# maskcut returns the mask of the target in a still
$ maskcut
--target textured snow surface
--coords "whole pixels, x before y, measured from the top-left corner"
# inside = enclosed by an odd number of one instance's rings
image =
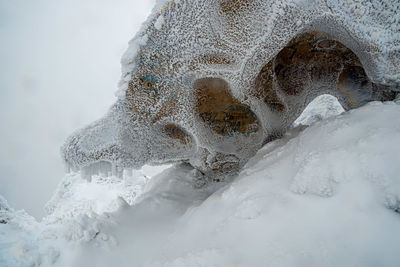
[[[149,180],[138,172],[130,176],[124,175],[122,180],[115,177],[103,183],[101,176],[94,176],[90,184],[76,174],[66,176],[48,206],[50,213],[42,222],[38,222],[22,211],[13,211],[4,200],[0,198],[0,266],[48,266],[54,264],[58,266],[400,266],[400,216],[400,105],[395,102],[372,102],[361,108],[343,113],[339,110],[328,118],[322,119],[332,107],[332,99],[325,98],[325,108],[317,105],[309,109],[308,119],[317,115],[309,110],[322,111],[317,121],[313,120],[311,126],[299,126],[291,130],[282,138],[267,144],[248,163],[232,183],[215,183],[203,181],[200,173],[187,164],[176,165]],[[307,114],[303,114],[303,121],[307,121]]]

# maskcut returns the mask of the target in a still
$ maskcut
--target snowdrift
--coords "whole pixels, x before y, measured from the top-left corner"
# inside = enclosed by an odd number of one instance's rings
[[[22,211],[13,211],[3,199],[0,205],[0,266],[7,266],[126,266],[399,266],[400,218],[400,104],[395,102],[372,102],[361,108],[344,113],[327,98],[324,106],[310,108],[307,116],[298,120],[311,123],[309,127],[302,125],[293,128],[282,138],[265,145],[248,163],[232,183],[197,183],[201,174],[189,165],[183,164],[172,166],[151,179],[146,179],[139,173],[106,182],[96,175],[90,184],[76,173],[65,177],[48,207],[49,215],[41,222],[37,222]],[[335,115],[321,120],[324,114]]]

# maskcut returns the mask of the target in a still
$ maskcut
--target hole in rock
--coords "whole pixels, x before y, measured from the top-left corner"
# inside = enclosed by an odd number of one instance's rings
[[[192,143],[192,139],[190,135],[181,127],[177,125],[173,124],[169,124],[165,125],[163,130],[166,135],[171,138],[179,141],[183,144],[190,144]]]
[[[241,103],[233,97],[229,89],[227,82],[218,78],[203,78],[198,80],[194,83],[194,87],[196,94],[196,112],[204,124],[208,126],[219,135],[228,136],[235,134],[250,134],[258,131],[259,127],[257,117],[250,107]]]
[[[306,96],[307,101],[311,101],[313,97],[327,93],[337,96],[341,103],[346,108],[355,108],[360,106],[371,100],[390,100],[384,98],[383,87],[379,85],[372,83],[367,76],[359,59],[354,52],[338,41],[330,39],[327,35],[319,32],[311,32],[302,34],[292,39],[277,55],[262,68],[256,79],[254,95],[265,102],[272,110],[281,112],[286,110],[285,102],[289,97],[298,96]]]

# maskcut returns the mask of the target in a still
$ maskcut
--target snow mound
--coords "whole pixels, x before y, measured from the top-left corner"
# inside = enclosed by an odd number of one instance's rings
[[[400,106],[392,102],[383,103],[373,102],[361,108],[317,122],[304,130],[300,127],[294,128],[283,138],[270,143],[257,153],[233,182],[214,192],[191,188],[189,181],[193,180],[193,171],[187,166],[177,166],[154,178],[152,184],[135,205],[118,213],[118,225],[109,229],[119,241],[118,247],[99,256],[99,249],[94,247],[86,248],[77,255],[77,262],[80,267],[91,263],[97,266],[107,266],[118,260],[119,266],[328,266],[399,266],[400,219],[399,212],[400,182],[399,176],[400,170]]]
[[[16,211],[8,205],[7,201],[0,195],[0,266],[49,266],[54,264],[60,256],[67,257],[66,247],[76,244],[96,243],[104,247],[115,247],[118,241],[110,234],[105,234],[101,230],[114,222],[112,214],[109,213],[133,204],[135,200],[142,192],[143,188],[152,176],[156,174],[169,166],[160,166],[156,168],[145,167],[130,174],[125,173],[122,179],[115,176],[109,176],[105,178],[99,175],[94,175],[90,183],[79,173],[68,173],[61,181],[52,197],[45,207],[48,215],[41,222],[37,222],[34,218],[24,211]]]
[[[341,114],[345,111],[335,96],[325,94],[317,97],[306,107],[302,113],[296,120],[293,124],[293,126],[310,125],[318,121],[334,116]]]
[[[89,183],[77,177],[70,177],[72,184],[67,191],[59,190],[53,201],[67,204],[55,206],[71,211],[61,220],[54,219],[55,211],[40,223],[33,221],[26,217],[15,219],[13,223],[0,224],[0,266],[52,265],[63,266],[399,266],[400,218],[400,105],[395,102],[372,102],[360,108],[314,122],[309,126],[299,126],[292,129],[281,139],[268,143],[247,164],[232,183],[208,181],[188,164],[182,164],[171,167],[144,184],[140,194],[128,206],[125,200],[117,203],[113,212],[109,213],[117,196],[106,195],[101,199],[91,199],[89,193],[95,191],[100,184],[96,177]],[[90,207],[74,209],[74,190],[84,185],[92,203]],[[117,194],[116,187],[107,186],[110,194]],[[8,207],[8,215],[16,213]]]

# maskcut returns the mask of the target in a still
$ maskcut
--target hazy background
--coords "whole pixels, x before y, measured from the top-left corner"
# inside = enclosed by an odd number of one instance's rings
[[[120,57],[127,47],[127,43],[134,35],[153,7],[155,0],[4,0],[0,0],[0,138],[0,194],[4,196],[15,209],[23,209],[38,218],[44,215],[43,206],[51,196],[58,183],[65,173],[59,152],[60,147],[67,136],[75,130],[102,116],[116,99],[114,95],[120,75]]]

